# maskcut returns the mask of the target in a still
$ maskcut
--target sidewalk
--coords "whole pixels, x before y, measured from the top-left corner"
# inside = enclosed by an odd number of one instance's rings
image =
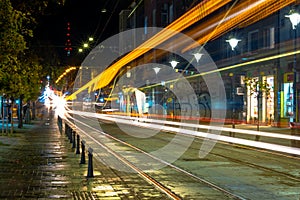
[[[52,116],[49,124],[44,120],[40,120],[32,121],[30,125],[24,124],[24,128],[20,129],[15,129],[16,132],[8,136],[0,136],[0,199],[102,199],[169,199],[163,194],[136,174],[132,173],[118,172],[108,167],[94,159],[94,178],[87,178],[87,164],[80,164],[80,155],[76,154],[65,134],[61,134],[58,129],[56,117]]]

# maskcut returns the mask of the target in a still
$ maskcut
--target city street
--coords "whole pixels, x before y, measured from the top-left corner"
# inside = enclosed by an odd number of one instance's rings
[[[0,0],[0,178],[0,199],[21,199],[128,200],[132,199],[149,200],[171,199],[176,200],[300,200],[300,1],[290,0],[185,0],[181,1],[167,0],[89,0],[54,0],[30,1]]]
[[[130,168],[132,164],[140,170],[142,170],[149,176],[160,183],[168,190],[175,194],[180,198],[187,199],[222,199],[226,198],[241,199],[298,199],[300,196],[299,189],[300,175],[299,166],[300,168],[299,156],[295,156],[277,152],[249,147],[242,145],[236,145],[229,142],[218,142],[206,156],[202,158],[199,155],[200,146],[204,143],[202,138],[198,138],[190,139],[189,137],[172,133],[158,132],[150,137],[149,130],[140,127],[136,128],[134,124],[126,128],[123,124],[118,124],[98,121],[91,118],[81,117],[75,117],[77,121],[80,118],[80,123],[76,123],[80,130],[85,132],[83,136],[89,145],[93,147],[95,154],[108,165],[119,170],[126,170],[119,167],[125,164]],[[184,149],[181,155],[176,159],[176,154]],[[265,142],[272,142],[273,140],[269,140],[264,138]],[[249,140],[255,140],[255,135],[252,138],[248,137]],[[94,127],[99,127],[97,131]],[[118,163],[115,159],[120,160]]]
[[[56,117],[52,115],[49,122],[46,117],[44,120],[36,120],[18,130],[12,135],[4,135],[0,136],[0,199],[100,199],[163,199],[168,199],[165,194],[157,190],[154,186],[149,184],[135,173],[130,173],[120,172],[110,168],[101,162],[94,160],[94,178],[88,178],[87,175],[88,164],[80,164],[80,155],[75,154],[74,149],[65,135],[60,133],[57,124]]]

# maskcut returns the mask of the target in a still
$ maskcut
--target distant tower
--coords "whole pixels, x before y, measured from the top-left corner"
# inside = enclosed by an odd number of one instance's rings
[[[67,22],[67,30],[66,37],[65,50],[67,54],[67,56],[70,56],[71,54],[72,49],[70,35],[71,37],[70,30],[71,30],[70,27],[70,22]]]

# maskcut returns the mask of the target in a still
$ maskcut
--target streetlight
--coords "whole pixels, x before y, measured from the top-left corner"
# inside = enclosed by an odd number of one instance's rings
[[[231,78],[231,90],[232,94],[231,98],[232,102],[232,109],[231,118],[232,124],[232,128],[235,128],[235,120],[234,122],[235,114],[235,109],[234,105],[235,97],[234,99],[235,95],[234,85],[233,78],[234,74],[232,73],[229,74],[229,75]],[[235,49],[235,48],[240,40],[233,37],[225,41],[228,42],[231,47],[232,51],[236,50]],[[234,133],[230,133],[230,135],[234,136]],[[233,59],[233,56],[232,57]]]
[[[241,40],[234,38],[232,38],[225,41],[228,42],[230,45],[232,49],[233,52],[234,50],[237,45],[240,40],[241,42]]]
[[[87,48],[89,46],[88,43],[84,43],[83,46],[85,48]]]
[[[203,55],[203,54],[196,52],[198,53],[193,54],[197,62],[198,63],[201,58]]]
[[[297,62],[296,58],[296,54],[294,54],[293,69],[293,118],[294,116],[293,122],[295,122],[298,120],[297,117],[297,99],[296,80],[297,76],[296,67],[296,62]],[[298,23],[299,25],[300,19],[300,14],[294,11],[290,11],[290,14],[285,16],[285,17],[289,18],[291,23],[292,23],[292,27],[294,31],[294,51],[296,51],[296,46],[297,32],[297,28],[296,30]]]
[[[175,68],[179,62],[174,60],[170,61],[170,63],[173,69],[175,69]]]

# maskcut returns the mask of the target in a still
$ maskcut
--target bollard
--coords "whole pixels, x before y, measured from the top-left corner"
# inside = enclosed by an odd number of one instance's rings
[[[76,154],[80,154],[80,137],[78,133],[77,136],[77,143],[76,150]]]
[[[73,130],[72,133],[72,148],[75,148],[76,146],[76,139],[75,141],[76,135],[76,131]]]
[[[70,126],[69,135],[69,140],[71,144],[73,142],[72,137],[73,130]]]
[[[59,128],[59,129],[61,133],[61,119],[59,115],[57,117],[57,124]]]
[[[58,125],[60,133],[62,133],[62,125],[61,118],[62,117],[58,116]]]
[[[68,124],[68,128],[67,137],[69,141],[70,139],[70,131],[71,129],[69,125]]]
[[[94,177],[93,170],[93,150],[94,149],[90,148],[88,150],[88,168],[87,177],[89,178]]]
[[[80,164],[85,164],[86,163],[85,160],[85,142],[83,139],[81,143],[82,150],[81,155],[81,159]]]
[[[68,135],[68,125],[69,124],[65,123],[65,134]]]
[[[66,135],[68,138],[69,140],[70,138],[70,129],[71,129],[69,125],[67,123],[67,130]]]
[[[59,128],[61,135],[62,133],[62,128],[63,122],[62,124],[62,119],[59,115]]]

